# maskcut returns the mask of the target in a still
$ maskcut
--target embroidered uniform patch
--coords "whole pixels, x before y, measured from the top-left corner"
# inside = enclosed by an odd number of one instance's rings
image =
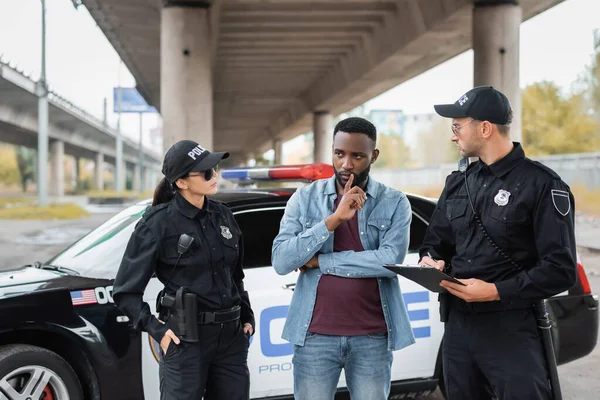
[[[567,191],[551,189],[552,199],[555,209],[563,216],[567,216],[570,211],[571,206],[570,201],[569,193]]]

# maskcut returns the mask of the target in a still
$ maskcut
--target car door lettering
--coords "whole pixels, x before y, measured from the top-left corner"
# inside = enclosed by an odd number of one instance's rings
[[[101,287],[97,287],[94,289],[96,296],[98,304],[101,304],[114,303],[114,301],[112,295],[113,290],[113,286],[111,285],[112,286]]]

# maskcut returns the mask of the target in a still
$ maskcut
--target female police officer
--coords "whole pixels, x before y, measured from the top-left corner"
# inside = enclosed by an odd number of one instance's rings
[[[225,205],[208,198],[217,192],[215,168],[221,160],[228,157],[228,153],[212,153],[189,139],[174,144],[165,155],[162,172],[165,176],[155,190],[153,205],[144,215],[132,234],[114,283],[113,296],[116,304],[130,319],[136,328],[147,331],[161,346],[160,378],[161,400],[218,399],[238,400],[249,398],[249,375],[247,364],[249,337],[253,333],[254,319],[248,295],[243,286],[244,273],[242,269],[243,247],[242,234],[230,210]],[[143,292],[153,273],[166,286],[158,296],[157,307],[161,321],[153,315],[148,304],[143,302]]]

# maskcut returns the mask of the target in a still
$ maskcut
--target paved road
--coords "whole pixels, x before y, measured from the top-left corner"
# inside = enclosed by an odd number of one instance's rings
[[[36,221],[22,221],[4,220],[0,221],[0,270],[32,263],[36,261],[46,261],[79,238],[108,219],[113,214],[92,214],[91,216],[76,220]]]
[[[112,216],[118,210],[105,210],[106,212],[92,215],[76,221],[0,221],[0,270],[21,265],[35,261],[45,261],[82,235],[94,228]],[[597,374],[600,369],[600,346],[597,346],[591,354],[584,358],[559,367],[564,400],[583,400],[599,398],[600,384]],[[577,231],[578,243],[587,245],[600,247],[600,219],[577,217]],[[592,289],[596,293],[600,293],[600,251],[591,251],[580,247],[579,253],[587,273]],[[435,400],[440,399],[439,395],[432,395],[425,400]]]

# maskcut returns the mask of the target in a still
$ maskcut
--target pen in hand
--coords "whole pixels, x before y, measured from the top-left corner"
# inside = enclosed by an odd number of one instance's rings
[[[425,264],[425,265],[433,267],[441,271],[443,271],[445,264],[443,261],[439,261],[433,258],[430,252],[428,251],[427,250],[427,255],[432,261],[432,263],[430,264]]]

